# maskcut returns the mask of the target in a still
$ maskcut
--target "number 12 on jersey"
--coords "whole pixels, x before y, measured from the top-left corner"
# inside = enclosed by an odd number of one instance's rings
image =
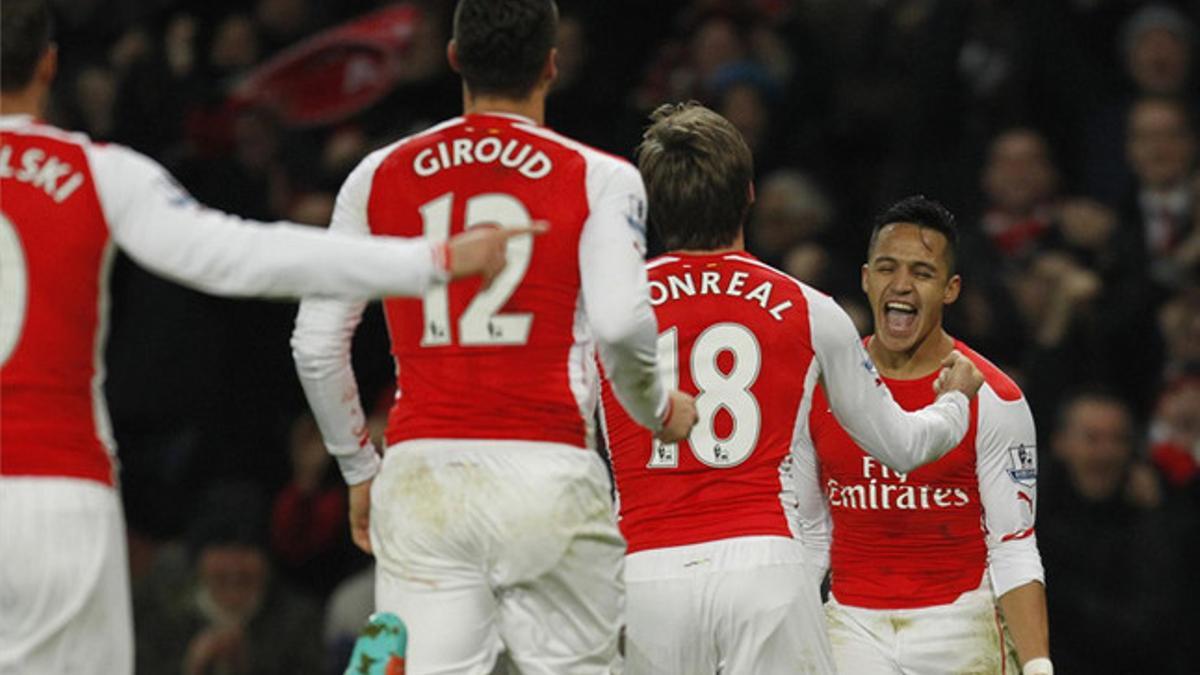
[[[493,279],[490,286],[476,295],[458,319],[458,343],[464,346],[485,346],[522,345],[527,343],[533,317],[528,313],[498,314],[499,310],[508,302],[527,272],[533,252],[533,236],[526,234],[510,238],[507,245],[507,263],[502,272]],[[487,193],[470,197],[465,204],[465,229],[486,225],[497,225],[511,228],[528,226],[532,222],[525,204],[511,195],[502,193]],[[452,345],[448,289],[447,285],[437,285],[426,292],[422,300],[424,326],[421,347]],[[420,206],[425,239],[438,244],[449,239],[454,193],[447,193]]]
[[[759,374],[761,365],[761,350],[755,335],[741,323],[717,323],[704,330],[693,343],[688,365],[692,381],[698,390],[695,402],[699,420],[688,437],[688,444],[698,461],[713,468],[731,468],[746,460],[756,447],[761,426],[761,412],[758,402],[750,391]],[[672,328],[660,334],[657,343],[658,358],[667,387],[678,388],[679,379],[678,328]],[[654,440],[648,468],[673,468],[678,466],[678,444],[662,444]],[[718,437],[716,427],[718,412],[724,409],[732,419],[732,429],[726,436]],[[717,361],[724,351],[732,355],[732,366],[725,372]]]

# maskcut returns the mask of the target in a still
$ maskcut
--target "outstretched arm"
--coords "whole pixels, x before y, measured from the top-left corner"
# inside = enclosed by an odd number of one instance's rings
[[[425,240],[355,236],[367,233],[335,233],[287,223],[265,224],[246,220],[197,204],[159,164],[122,146],[109,145],[88,149],[101,203],[115,242],[140,264],[155,273],[198,290],[221,295],[284,297],[316,295],[356,298],[422,294],[428,286],[447,277],[443,257]]]

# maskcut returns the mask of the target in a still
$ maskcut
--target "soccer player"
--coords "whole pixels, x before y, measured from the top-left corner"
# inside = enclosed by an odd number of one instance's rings
[[[863,451],[829,410],[825,390],[817,390],[808,424],[820,460],[822,485],[832,516],[832,597],[827,606],[830,634],[839,671],[864,675],[1016,672],[1017,664],[1010,660],[1001,618],[1006,623],[1026,675],[1051,674],[1043,571],[1034,533],[1037,469],[1035,428],[1030,409],[1016,384],[988,361],[946,333],[942,326],[943,308],[957,299],[962,281],[956,272],[956,232],[953,216],[937,202],[915,196],[894,204],[877,218],[861,280],[873,312],[876,333],[867,340],[867,349],[896,401],[912,411],[934,399],[930,387],[945,356],[955,350],[967,356],[984,373],[985,383],[971,407],[970,429],[961,444],[934,463],[909,471],[886,467]]]
[[[794,518],[802,502],[821,504],[815,457],[807,443],[807,417],[818,381],[829,387],[839,419],[887,465],[906,471],[937,458],[959,442],[967,430],[968,400],[983,381],[973,364],[950,354],[938,401],[933,381],[928,382],[930,408],[905,414],[882,386],[850,320],[831,298],[764,264],[743,250],[743,227],[753,196],[751,151],[730,122],[702,106],[687,104],[657,109],[637,155],[647,188],[650,216],[669,252],[649,263],[650,297],[659,321],[658,354],[670,384],[695,394],[699,421],[686,440],[676,444],[655,441],[622,411],[605,388],[604,415],[619,496],[621,529],[628,541],[626,666],[629,673],[831,673],[833,664],[819,597],[818,561],[810,562],[799,537],[807,524]]]
[[[49,16],[43,0],[3,0],[0,16],[0,416],[0,674],[74,673],[121,675],[132,672],[132,630],[124,532],[107,410],[102,396],[108,272],[115,244],[148,269],[194,288],[229,295],[296,296],[309,293],[352,297],[423,293],[449,276],[496,270],[503,265],[505,231],[477,232],[443,247],[424,242],[350,237],[292,225],[255,225],[196,205],[159,165],[127,148],[97,143],[37,121],[55,72],[56,51],[49,41]]]
[[[376,610],[393,612],[409,625],[408,672],[488,673],[503,647],[523,673],[607,673],[617,666],[624,544],[614,521],[607,472],[593,445],[598,382],[596,350],[622,404],[634,419],[668,443],[681,439],[696,419],[690,397],[665,389],[656,368],[656,325],[643,268],[645,197],[636,168],[544,128],[545,97],[555,75],[556,5],[550,0],[462,0],[456,8],[447,58],[463,80],[464,114],[379,150],[357,166],[340,191],[332,226],[337,231],[425,237],[434,242],[487,221],[517,227],[542,218],[553,224],[536,242],[525,234],[509,240],[509,266],[486,288],[464,282],[434,289],[419,300],[387,301],[385,309],[397,371],[397,397],[391,410],[382,462],[366,436],[348,352],[364,304],[305,299],[292,340],[298,371],[326,443],[350,487],[352,537],[377,558]]]

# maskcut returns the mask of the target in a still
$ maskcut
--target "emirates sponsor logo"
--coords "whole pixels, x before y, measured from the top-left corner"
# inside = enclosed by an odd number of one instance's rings
[[[909,484],[907,474],[891,470],[869,456],[863,456],[862,461],[862,478],[849,483],[843,483],[832,477],[826,481],[827,498],[832,507],[855,510],[923,510],[961,508],[970,504],[970,497],[966,491],[960,488],[939,487],[926,484]]]

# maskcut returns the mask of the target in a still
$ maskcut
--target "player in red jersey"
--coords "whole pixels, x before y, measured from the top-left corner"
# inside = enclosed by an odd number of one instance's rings
[[[116,484],[112,437],[102,392],[108,272],[115,244],[148,269],[197,289],[228,295],[296,296],[316,292],[351,297],[404,293],[419,296],[449,274],[498,269],[504,262],[504,232],[476,233],[439,250],[426,242],[355,238],[292,225],[253,224],[198,206],[152,160],[120,146],[91,143],[86,137],[37,122],[55,72],[56,53],[49,41],[49,17],[42,0],[5,0],[0,11],[0,325],[0,608],[0,674],[93,673],[120,675],[132,672],[132,632],[123,520]]]
[[[554,223],[536,242],[524,235],[510,240],[508,268],[484,290],[476,283],[451,284],[415,300],[387,301],[384,306],[397,370],[397,396],[390,414],[383,464],[366,437],[348,351],[364,304],[305,299],[293,339],[298,371],[330,452],[335,455],[350,487],[352,535],[377,557],[376,609],[398,614],[409,626],[408,672],[489,673],[502,648],[524,673],[606,673],[617,666],[624,545],[613,518],[608,476],[593,446],[597,382],[596,349],[624,407],[642,425],[670,442],[683,436],[695,420],[690,398],[663,388],[654,359],[656,327],[643,268],[645,192],[636,168],[542,127],[546,94],[555,74],[556,8],[551,0],[462,0],[456,9],[448,60],[463,77],[465,114],[373,153],[349,176],[337,199],[334,230],[425,237],[435,242],[489,220],[516,227],[540,218]]]
[[[821,610],[818,578],[799,537],[808,524],[795,517],[820,505],[815,456],[808,448],[805,421],[819,380],[833,391],[839,416],[886,464],[905,470],[936,458],[959,442],[966,430],[968,400],[983,380],[968,361],[953,356],[942,383],[949,392],[922,412],[905,414],[880,384],[848,316],[828,297],[755,259],[743,250],[743,224],[753,196],[751,153],[730,122],[706,108],[692,104],[659,108],[638,152],[652,218],[669,252],[649,263],[650,297],[659,321],[658,355],[669,383],[694,393],[699,420],[687,439],[677,444],[656,442],[623,412],[605,388],[604,418],[619,495],[621,530],[628,541],[626,658],[629,673],[831,673],[834,667]]]
[[[815,397],[808,425],[820,460],[822,485],[832,516],[832,596],[827,611],[834,654],[841,672],[869,675],[936,673],[1018,673],[1019,665],[1010,659],[1001,620],[1005,619],[1026,675],[1051,674],[1043,572],[1034,534],[1037,467],[1034,422],[1022,392],[998,369],[942,329],[943,309],[957,298],[961,282],[955,271],[957,235],[952,215],[936,202],[917,196],[894,204],[877,218],[861,280],[873,311],[876,332],[868,341],[868,351],[900,406],[914,410],[934,400],[930,386],[945,355],[956,349],[978,365],[986,381],[972,405],[970,427],[963,442],[935,463],[910,471],[892,471],[862,451],[831,415],[822,390]],[[806,519],[820,521],[822,508]]]

